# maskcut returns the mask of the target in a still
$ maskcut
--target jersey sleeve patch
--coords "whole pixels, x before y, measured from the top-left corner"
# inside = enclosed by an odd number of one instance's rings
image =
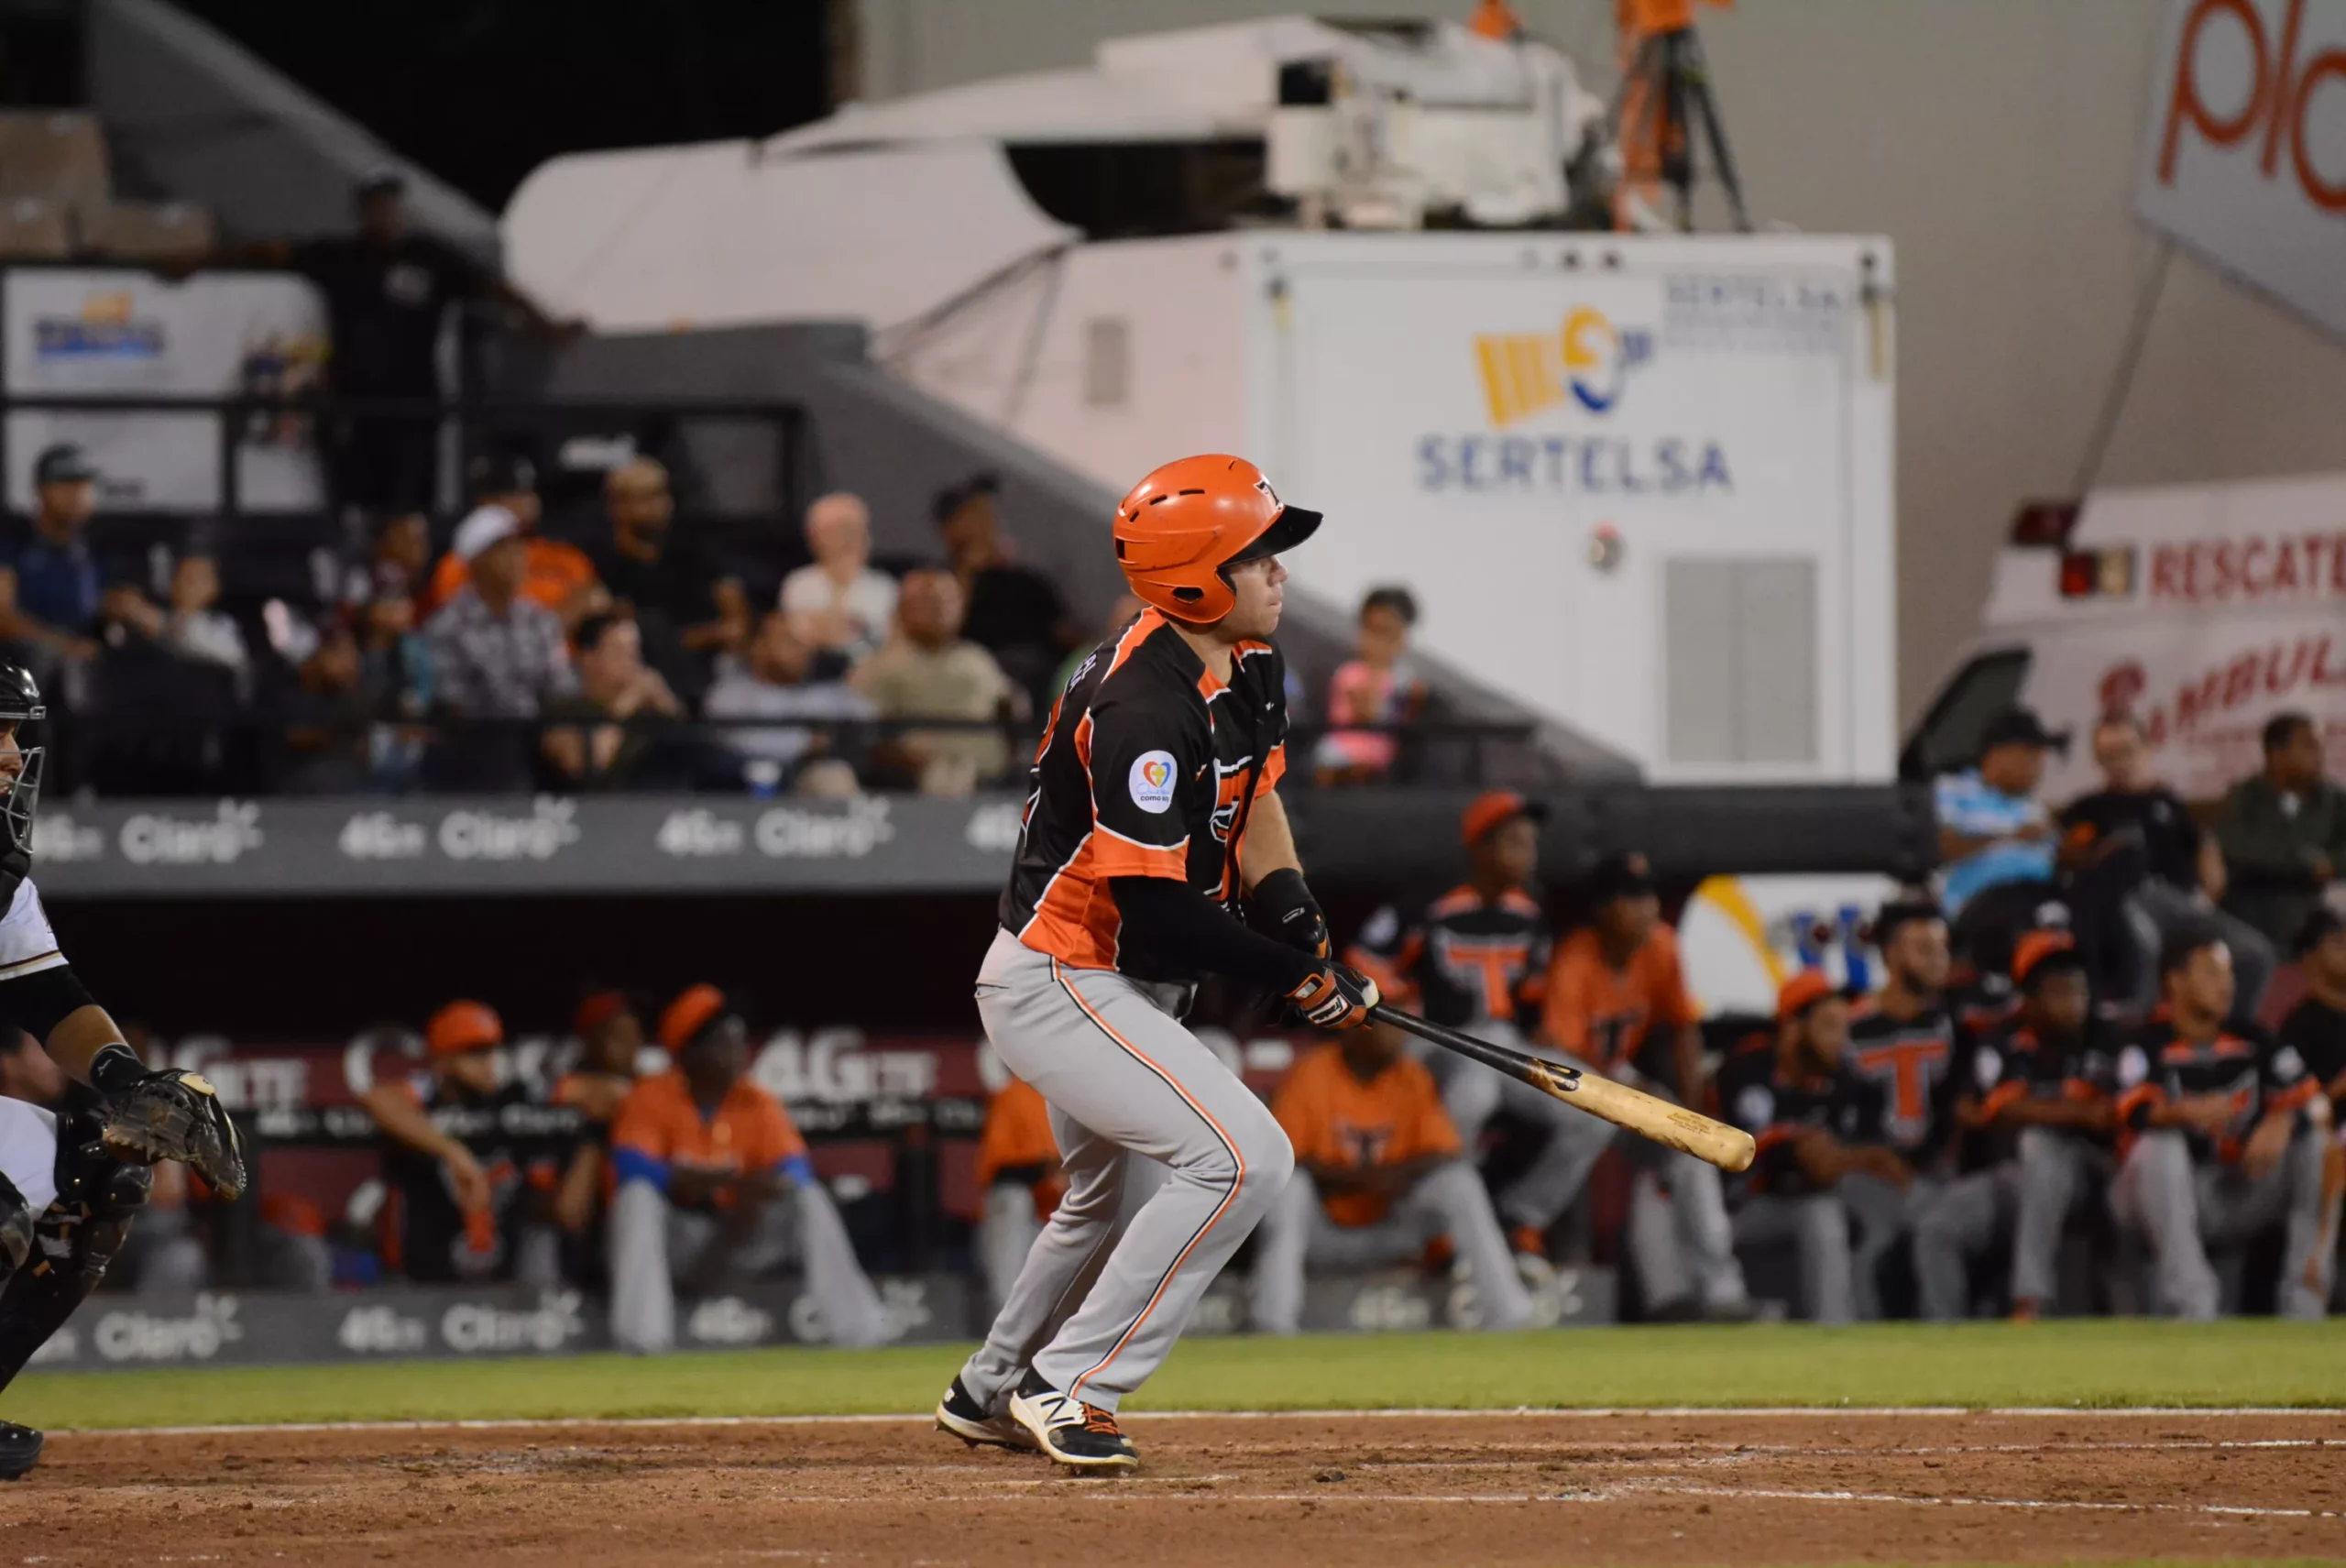
[[[1135,758],[1128,772],[1127,789],[1133,805],[1142,811],[1159,816],[1168,811],[1173,804],[1177,780],[1177,765],[1171,752],[1162,750],[1150,750]]]

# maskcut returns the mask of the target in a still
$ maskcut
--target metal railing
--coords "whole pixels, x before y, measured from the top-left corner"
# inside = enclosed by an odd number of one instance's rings
[[[305,448],[318,457],[323,499],[328,509],[338,508],[333,450],[351,428],[429,423],[456,436],[456,474],[466,456],[483,450],[541,446],[565,434],[613,433],[615,427],[648,428],[691,424],[752,424],[770,429],[773,442],[767,505],[730,509],[738,512],[795,519],[811,495],[815,464],[805,408],[788,401],[678,398],[641,399],[446,397],[424,398],[347,397],[323,391],[315,394],[0,394],[0,474],[8,468],[11,413],[54,413],[102,419],[159,415],[208,415],[214,419],[218,491],[214,504],[190,509],[224,517],[279,515],[247,511],[241,493],[238,454],[270,445]],[[292,430],[255,441],[255,430],[268,422],[299,421]],[[463,499],[450,488],[453,475],[438,475],[439,499],[456,507]],[[726,488],[744,488],[745,470],[735,469]],[[52,433],[51,439],[71,440],[70,433]]]

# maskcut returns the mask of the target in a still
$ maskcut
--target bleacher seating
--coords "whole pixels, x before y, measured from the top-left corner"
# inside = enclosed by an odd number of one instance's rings
[[[209,250],[214,243],[214,227],[210,212],[198,204],[180,202],[148,203],[112,201],[82,214],[77,229],[82,248],[91,256],[115,261],[156,262]]]
[[[65,260],[72,255],[71,233],[66,212],[55,203],[39,196],[0,197],[0,260]]]

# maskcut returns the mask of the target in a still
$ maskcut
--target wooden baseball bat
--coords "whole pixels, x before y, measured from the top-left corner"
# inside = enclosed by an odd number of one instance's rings
[[[1749,1134],[1658,1097],[1583,1069],[1552,1062],[1446,1027],[1380,1003],[1370,1016],[1481,1063],[1578,1109],[1733,1173],[1748,1169],[1756,1156],[1756,1145]]]

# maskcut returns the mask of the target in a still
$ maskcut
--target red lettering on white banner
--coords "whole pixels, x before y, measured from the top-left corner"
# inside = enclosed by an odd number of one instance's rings
[[[2346,598],[2346,532],[2197,540],[2152,546],[2149,577],[2151,599],[2188,604],[2261,601],[2291,598]]]

